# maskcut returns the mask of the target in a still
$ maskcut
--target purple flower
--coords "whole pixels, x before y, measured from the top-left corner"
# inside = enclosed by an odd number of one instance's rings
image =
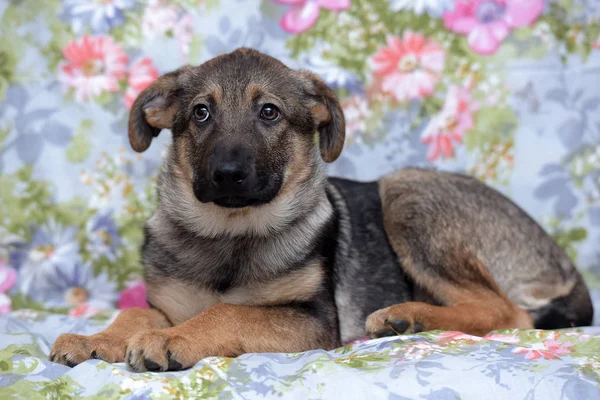
[[[88,25],[93,33],[106,33],[112,29],[123,24],[125,20],[124,10],[130,9],[135,6],[135,0],[63,0],[63,18],[71,23],[72,28],[75,33],[79,35],[85,32]]]
[[[118,256],[119,248],[121,242],[116,225],[112,217],[111,212],[105,212],[103,213],[99,213],[93,218],[89,220],[86,226],[86,232],[88,239],[88,243],[86,247],[94,260],[105,256],[109,261],[114,262]]]
[[[75,236],[76,231],[73,227],[65,228],[51,220],[47,224],[36,229],[30,245],[20,251],[20,257],[11,257],[11,263],[18,260],[20,265],[16,267],[19,273],[17,286],[19,291],[35,300],[43,298],[43,290],[49,281],[55,274],[56,269],[61,267],[72,268],[80,259],[78,243]]]
[[[43,288],[40,291],[39,300],[43,301],[46,306],[55,308],[62,307],[77,307],[84,304],[95,309],[108,309],[113,307],[118,297],[117,286],[115,282],[111,282],[108,276],[104,273],[94,276],[92,264],[80,261],[70,264],[64,264],[56,267],[53,274],[49,274]]]

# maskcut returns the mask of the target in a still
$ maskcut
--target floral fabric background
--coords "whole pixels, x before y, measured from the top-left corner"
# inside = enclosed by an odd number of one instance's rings
[[[584,271],[591,286],[600,287],[600,4],[593,0],[264,0],[260,1],[192,0],[97,0],[0,1],[0,313],[25,308],[89,316],[106,309],[145,305],[145,288],[140,279],[139,251],[143,223],[153,211],[155,177],[170,134],[163,133],[149,151],[140,156],[129,148],[126,129],[128,110],[137,95],[157,76],[187,63],[197,64],[245,45],[271,54],[291,66],[310,69],[321,75],[338,93],[347,119],[347,145],[341,158],[329,167],[332,174],[366,181],[403,166],[430,166],[472,174],[507,194],[547,228]]]

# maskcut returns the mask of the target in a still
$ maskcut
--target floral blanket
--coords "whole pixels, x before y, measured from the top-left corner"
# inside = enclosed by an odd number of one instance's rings
[[[214,357],[203,360],[190,370],[171,373],[133,373],[123,364],[111,365],[99,360],[90,360],[72,368],[50,362],[46,359],[51,344],[60,332],[96,333],[110,321],[87,319],[22,310],[0,317],[0,398],[44,399],[91,398],[161,399],[172,398],[265,399],[294,398],[303,399],[491,399],[571,399],[576,400],[600,398],[600,328],[560,331],[523,331],[513,330],[494,333],[482,338],[455,332],[433,332],[373,340],[354,344],[331,351],[313,351],[297,354],[247,354],[235,359]]]

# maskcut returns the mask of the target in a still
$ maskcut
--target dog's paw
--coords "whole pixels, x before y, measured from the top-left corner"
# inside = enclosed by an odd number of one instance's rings
[[[125,353],[125,340],[111,335],[100,333],[99,334],[88,336],[73,334],[66,334],[60,335],[54,344],[49,356],[50,361],[73,367],[89,359],[100,359],[110,363],[123,362]]]
[[[151,330],[135,334],[128,342],[126,357],[126,362],[132,369],[139,372],[146,371],[176,371],[190,368],[203,358],[196,347],[188,340],[184,336],[169,333],[167,330]]]
[[[369,337],[376,338],[406,334],[418,333],[426,330],[424,324],[419,321],[411,307],[406,307],[401,304],[376,311],[369,315],[366,322],[366,330]]]

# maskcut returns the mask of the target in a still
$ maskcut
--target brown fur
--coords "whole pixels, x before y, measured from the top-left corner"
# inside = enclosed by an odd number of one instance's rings
[[[49,356],[50,361],[73,366],[91,358],[98,358],[112,363],[117,362],[123,362],[127,346],[128,339],[138,332],[146,331],[150,329],[162,329],[171,325],[159,310],[133,308],[122,311],[111,325],[105,330],[97,334],[86,336],[75,334],[62,334],[54,344]]]
[[[246,287],[236,288],[225,294],[220,294],[205,290],[173,280],[165,279],[155,282],[148,282],[148,296],[154,306],[161,310],[166,314],[173,325],[177,325],[193,317],[211,306],[222,303],[257,305],[285,304],[290,301],[305,301],[313,297],[321,285],[324,278],[324,273],[320,264],[317,263],[264,283],[259,283]]]
[[[189,368],[202,358],[213,355],[233,357],[249,352],[297,352],[312,348],[331,348],[336,344],[321,340],[319,332],[322,328],[303,315],[284,308],[225,304],[217,304],[182,324],[163,330],[151,330],[138,333],[129,340],[127,360],[129,365],[138,371]],[[147,360],[153,360],[151,365]],[[181,365],[174,366],[174,362]]]

